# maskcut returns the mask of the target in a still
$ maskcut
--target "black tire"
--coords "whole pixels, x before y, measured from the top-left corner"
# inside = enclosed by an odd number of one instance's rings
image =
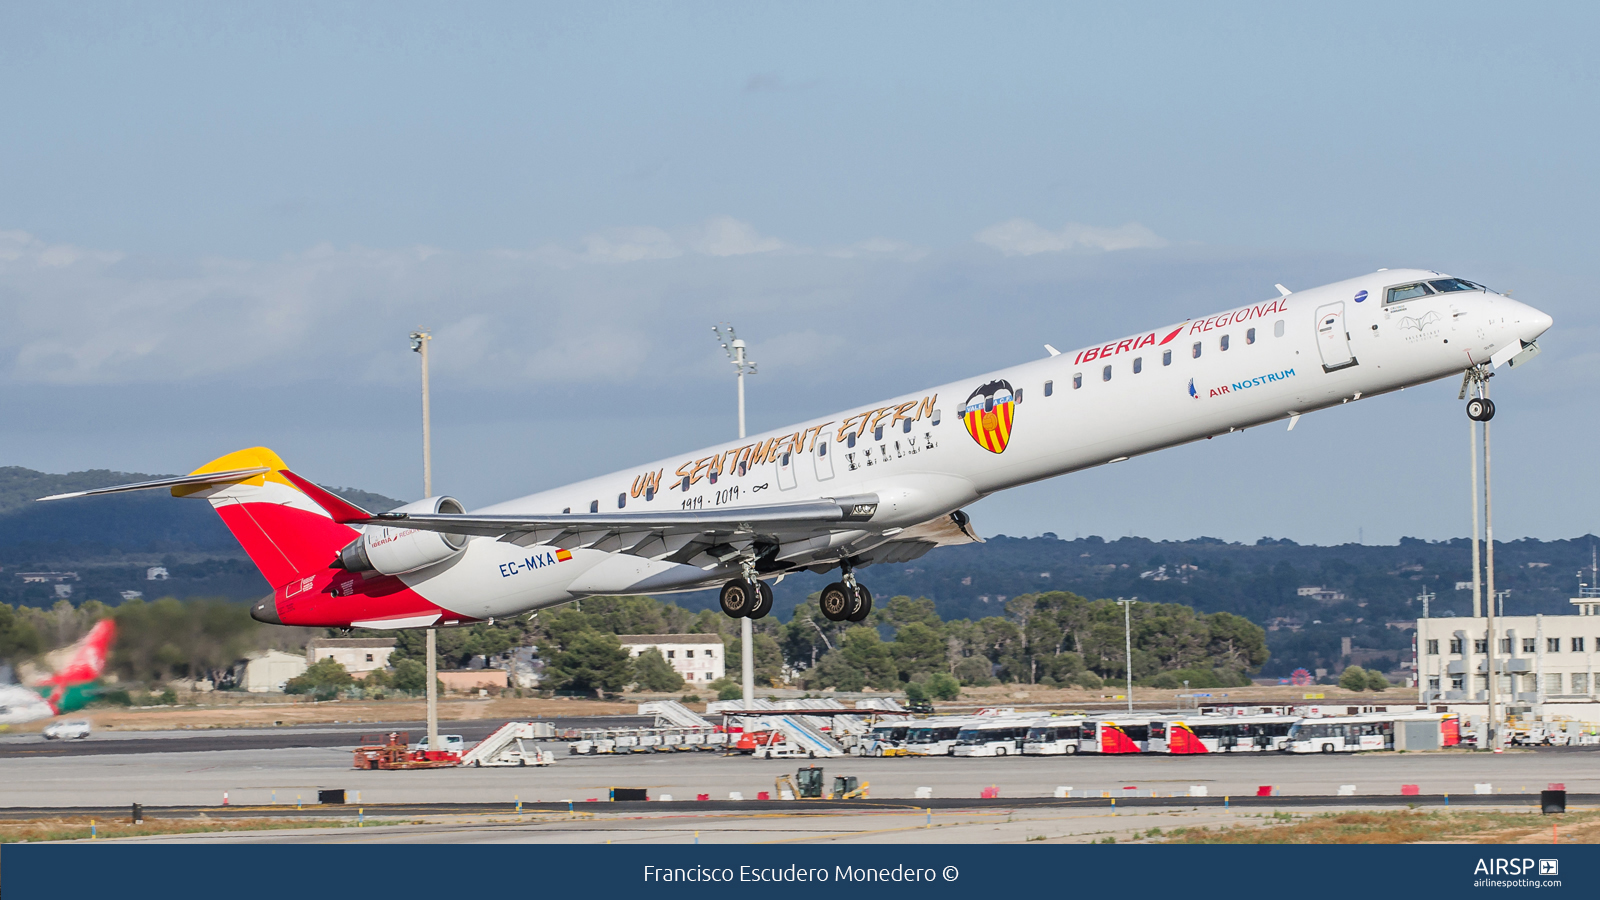
[[[719,600],[722,611],[731,618],[740,618],[748,615],[754,606],[759,592],[754,584],[743,579],[734,579],[726,584],[719,595]]]
[[[996,755],[1002,757],[1009,755],[1006,747],[1000,747],[996,749]]]
[[[1474,398],[1468,401],[1466,409],[1469,418],[1475,421],[1486,422],[1492,419],[1495,414],[1495,407],[1492,400],[1485,398]]]
[[[764,618],[771,610],[773,606],[773,592],[771,586],[764,582],[756,581],[757,593],[756,603],[749,612],[747,617],[754,620]]]
[[[857,604],[854,609],[846,618],[852,622],[860,622],[865,620],[870,613],[873,605],[870,591],[863,585],[858,584],[856,588]]]
[[[846,586],[841,582],[835,582],[826,586],[819,596],[819,606],[824,617],[831,621],[844,621],[851,610],[852,599]]]
[[[1076,755],[1078,752],[1078,747],[1074,744],[1070,744],[1065,747],[1064,751],[1065,755]]]
[[[1333,745],[1329,744],[1323,744],[1321,750],[1322,753],[1333,753],[1334,749]]]

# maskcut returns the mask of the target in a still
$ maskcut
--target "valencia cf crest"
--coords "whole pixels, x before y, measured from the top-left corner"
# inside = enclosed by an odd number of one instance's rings
[[[978,445],[993,453],[999,454],[1005,450],[1010,437],[1014,416],[1015,401],[1012,387],[1007,381],[999,380],[984,385],[975,390],[967,400],[963,410],[963,421],[967,430]]]

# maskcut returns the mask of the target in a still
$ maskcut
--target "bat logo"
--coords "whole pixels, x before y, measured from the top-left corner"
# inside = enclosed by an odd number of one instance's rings
[[[962,416],[966,429],[979,446],[995,454],[1001,453],[1006,449],[1012,429],[1015,405],[1012,386],[1007,381],[1001,380],[986,384],[976,389],[968,398],[963,408]]]
[[[1430,311],[1419,317],[1402,317],[1399,324],[1400,329],[1414,329],[1421,332],[1434,323],[1439,321],[1443,318],[1438,311]]]

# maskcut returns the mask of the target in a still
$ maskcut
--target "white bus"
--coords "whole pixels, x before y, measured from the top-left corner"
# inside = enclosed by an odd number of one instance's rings
[[[1253,716],[1201,716],[1178,719],[1167,723],[1166,752],[1176,755],[1211,753],[1254,752],[1284,749],[1291,728],[1298,719],[1293,716],[1257,715]]]
[[[1065,716],[1036,720],[1030,727],[1022,751],[1026,755],[1076,755],[1080,750],[1086,718],[1082,716]]]
[[[1015,755],[1020,753],[1028,735],[1031,719],[1005,718],[990,718],[985,721],[970,723],[960,730],[952,755],[960,757],[985,757]]]
[[[1420,712],[1396,712],[1334,717],[1301,719],[1290,728],[1283,750],[1298,753],[1334,753],[1396,749],[1396,729],[1409,724],[1425,723],[1438,731],[1422,744],[1428,748],[1456,746],[1460,741],[1459,719],[1455,714]]]
[[[969,717],[942,717],[925,719],[911,724],[905,746],[908,754],[920,756],[952,755],[961,730],[972,723],[986,721]]]
[[[902,721],[897,723],[875,725],[868,734],[862,736],[858,745],[858,753],[862,756],[884,757],[887,751],[899,751],[904,748],[911,723]],[[886,755],[899,755],[896,753],[890,752]]]
[[[1122,715],[1085,720],[1082,726],[1078,752],[1085,753],[1118,754],[1152,752],[1165,752],[1167,717]]]

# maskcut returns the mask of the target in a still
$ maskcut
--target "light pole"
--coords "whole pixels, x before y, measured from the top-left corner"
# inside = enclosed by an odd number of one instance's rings
[[[1487,661],[1488,675],[1488,710],[1491,749],[1496,753],[1502,752],[1497,707],[1498,674],[1496,666],[1498,636],[1496,628],[1494,546],[1492,519],[1492,492],[1490,446],[1490,421],[1486,418],[1483,422],[1483,500],[1485,535],[1484,541],[1486,576],[1488,651]],[[1484,400],[1488,400],[1488,383],[1486,378],[1480,381],[1479,393]]]
[[[1127,708],[1130,714],[1133,710],[1133,699],[1131,686],[1132,682],[1131,669],[1131,606],[1137,598],[1122,599],[1118,598],[1117,602],[1123,606],[1125,614],[1125,654],[1126,694]]]
[[[742,441],[746,435],[745,394],[744,379],[747,374],[756,374],[756,365],[746,358],[746,343],[737,337],[732,325],[726,325],[727,335],[725,340],[720,327],[714,325],[712,330],[719,343],[723,347],[736,371],[737,379],[737,402],[738,436]],[[742,706],[746,709],[752,708],[754,691],[753,653],[753,622],[747,617],[740,617]]]
[[[428,330],[424,329],[410,333],[411,349],[421,355],[423,459],[424,467],[424,497],[431,497],[431,435],[429,381],[429,347],[432,337]],[[438,732],[437,659],[437,628],[429,627],[426,631],[426,716],[429,752],[437,752],[440,748]]]

